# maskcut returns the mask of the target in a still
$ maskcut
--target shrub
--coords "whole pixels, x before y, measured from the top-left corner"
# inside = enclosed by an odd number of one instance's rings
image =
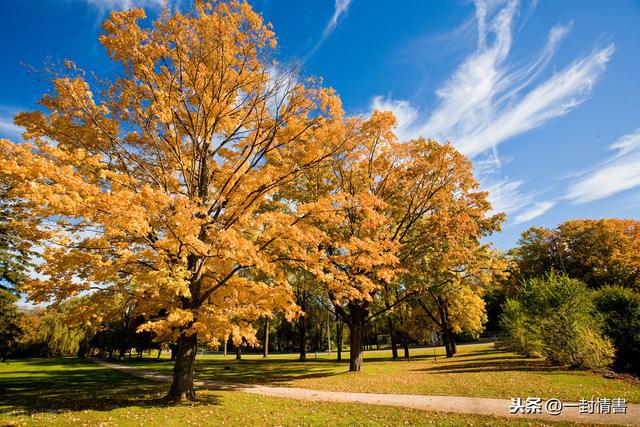
[[[596,307],[604,319],[603,330],[606,335],[612,339],[616,349],[614,367],[616,371],[632,373],[640,377],[640,293],[620,286],[606,286],[597,292],[595,299]]]
[[[601,319],[596,310],[593,301],[593,294],[584,283],[552,272],[544,278],[534,278],[524,282],[512,298],[508,298],[503,307],[502,326],[508,334],[507,343],[513,350],[528,356],[540,355],[555,363],[568,364],[573,366],[597,370],[608,366],[611,362],[614,350],[611,342],[601,334]]]

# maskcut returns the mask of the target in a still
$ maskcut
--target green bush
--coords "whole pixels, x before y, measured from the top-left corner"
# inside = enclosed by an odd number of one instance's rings
[[[508,298],[503,307],[501,324],[508,335],[506,344],[515,351],[528,356],[542,356],[555,363],[596,370],[610,365],[614,351],[611,342],[601,334],[601,319],[596,310],[593,301],[593,294],[583,282],[552,273],[543,278],[536,278],[523,282],[513,298]]]
[[[596,307],[604,319],[603,332],[612,339],[616,350],[614,365],[615,371],[632,373],[640,377],[640,293],[620,286],[606,286],[598,291],[595,298]]]
[[[528,317],[519,301],[514,299],[507,299],[503,306],[503,311],[501,319],[501,325],[503,329],[509,333],[505,341],[506,346],[517,352],[529,357],[541,356],[542,344],[540,337],[539,325]]]

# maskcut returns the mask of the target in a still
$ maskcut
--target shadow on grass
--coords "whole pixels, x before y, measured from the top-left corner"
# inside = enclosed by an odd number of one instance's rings
[[[63,359],[36,359],[12,361],[10,365],[4,365],[0,377],[0,410],[5,413],[26,413],[91,410],[106,411],[126,407],[157,407],[173,405],[162,400],[170,384],[153,382],[135,378],[129,375],[96,365],[88,361],[80,359],[65,358]],[[200,397],[198,402],[190,402],[190,404],[218,404],[218,398],[209,393]],[[11,364],[15,365],[16,370],[11,370]]]
[[[504,356],[492,358],[476,358],[460,360],[449,359],[441,364],[437,364],[432,367],[420,369],[422,371],[438,373],[470,373],[475,372],[480,373],[506,371],[539,372],[549,372],[561,370],[561,366],[554,365],[544,360],[530,359],[514,356]]]

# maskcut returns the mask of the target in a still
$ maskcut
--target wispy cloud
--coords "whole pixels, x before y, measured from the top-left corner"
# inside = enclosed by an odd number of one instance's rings
[[[0,106],[0,138],[14,139],[18,139],[25,130],[24,128],[13,123],[13,118],[19,110],[11,107]]]
[[[401,141],[411,137],[411,133],[407,132],[409,125],[414,122],[418,115],[418,111],[407,101],[403,100],[394,100],[390,98],[379,96],[375,96],[372,101],[370,107],[371,110],[390,111],[394,114],[397,124],[396,134]]]
[[[518,180],[511,180],[507,178],[497,179],[487,178],[482,181],[482,190],[489,192],[489,200],[492,205],[492,213],[504,212],[511,215],[519,211],[532,202],[532,194],[522,192],[521,187],[524,181]]]
[[[541,75],[556,52],[561,42],[571,30],[571,24],[554,26],[549,32],[545,43],[536,56],[523,66],[515,67],[509,59],[512,50],[514,17],[517,13],[518,5],[517,1],[509,1],[498,8],[495,2],[476,1],[477,44],[475,50],[464,59],[451,76],[436,92],[438,103],[427,117],[410,123],[405,125],[407,134],[431,136],[441,140],[450,141],[465,154],[473,157],[490,150],[495,150],[498,144],[543,124],[549,120],[566,114],[586,99],[598,77],[604,70],[614,51],[614,45],[594,48],[591,53],[574,61],[570,65],[543,81]]]
[[[335,0],[334,11],[333,15],[327,23],[320,37],[312,49],[304,56],[303,60],[305,61],[311,57],[317,51],[336,28],[340,19],[347,13],[352,0]]]
[[[554,206],[556,202],[550,201],[542,201],[534,204],[525,211],[516,216],[513,221],[513,224],[518,224],[526,222],[538,217],[542,215]]]
[[[524,62],[512,60],[514,23],[520,5],[516,0],[496,1],[477,0],[475,4],[476,46],[462,61],[436,92],[437,100],[435,107],[427,114],[422,114],[407,101],[375,97],[372,106],[397,112],[406,118],[399,127],[399,133],[405,137],[425,136],[451,142],[463,153],[475,159],[488,153],[493,156],[493,162],[480,179],[483,190],[489,191],[495,211],[505,211],[514,217],[514,223],[525,222],[543,214],[556,204],[550,201],[534,202],[534,195],[521,192],[525,182],[499,175],[500,161],[497,150],[499,144],[566,114],[588,98],[594,85],[614,53],[614,45],[595,46],[591,52],[574,60],[564,68],[547,77],[544,74],[563,40],[571,31],[572,23],[557,25],[549,30],[537,53]]]
[[[126,10],[134,8],[161,7],[164,3],[168,3],[163,0],[81,0],[101,10]]]
[[[608,147],[616,152],[606,160],[593,169],[583,173],[581,179],[569,186],[566,197],[576,203],[584,203],[608,197],[623,191],[640,186],[640,127],[632,133],[625,135]]]

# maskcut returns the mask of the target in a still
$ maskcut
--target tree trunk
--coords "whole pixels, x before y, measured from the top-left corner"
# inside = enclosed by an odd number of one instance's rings
[[[226,357],[227,357],[227,352],[228,338],[226,337],[224,338],[223,351],[223,356]]]
[[[299,319],[298,326],[299,324],[299,360],[306,361],[306,328],[305,317],[303,314]]]
[[[363,350],[363,340],[365,329],[366,319],[368,312],[367,308],[362,306],[362,305],[350,303],[349,306],[349,320],[348,324],[349,330],[350,352],[350,366],[349,371],[353,372],[357,372],[361,371],[363,364],[362,352]]]
[[[237,344],[236,351],[236,360],[241,360],[242,358],[242,343],[238,345]]]
[[[299,332],[299,360],[303,361],[306,360],[306,326],[305,315],[304,311],[306,310],[306,296],[304,290],[299,300],[299,304],[303,313],[299,318],[298,322]]]
[[[396,336],[391,316],[390,315],[387,319],[391,342],[392,356],[393,360],[398,358],[398,352],[397,345]]]
[[[176,360],[174,366],[174,372],[172,385],[166,399],[173,402],[189,400],[195,400],[195,393],[193,385],[195,361],[197,349],[197,336],[194,334],[188,336],[182,333],[179,338],[177,343]]]
[[[440,316],[443,341],[445,348],[447,358],[452,358],[456,351],[455,343],[451,329],[449,325],[448,317],[444,301],[438,299],[438,311]]]
[[[409,354],[409,339],[408,335],[404,334],[403,337],[403,341],[404,357],[407,359],[409,359],[410,355]]]
[[[269,316],[265,317],[264,333],[263,344],[263,357],[267,358],[268,354],[269,340]]]
[[[336,334],[337,356],[337,361],[341,361],[342,359],[342,349],[343,329],[343,325],[342,320],[338,319],[336,322]]]
[[[449,328],[450,342],[452,353],[454,356],[457,352],[457,345],[455,341],[455,337],[453,331],[450,329]]]
[[[171,356],[171,361],[175,361],[177,357],[177,344],[170,344]]]
[[[158,350],[157,359],[160,359],[162,354],[162,348],[159,348]]]
[[[349,371],[354,372],[361,371],[363,362],[362,357],[362,351],[364,327],[363,322],[356,322],[348,323],[349,329],[350,357],[350,364]]]

